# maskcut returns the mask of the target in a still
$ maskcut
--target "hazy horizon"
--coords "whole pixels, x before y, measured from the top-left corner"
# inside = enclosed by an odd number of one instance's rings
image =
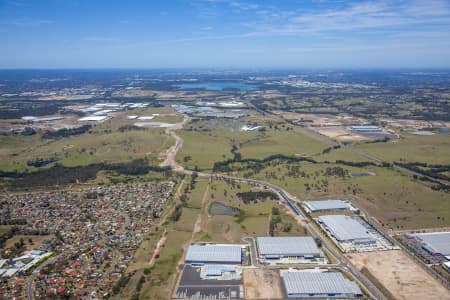
[[[299,1],[289,0],[285,1],[181,0],[167,2],[143,1],[57,1],[49,0],[34,2],[19,0],[0,0],[0,69],[227,69],[445,69],[450,68],[450,4],[444,0],[420,1],[412,0],[390,1],[329,1],[323,0]]]

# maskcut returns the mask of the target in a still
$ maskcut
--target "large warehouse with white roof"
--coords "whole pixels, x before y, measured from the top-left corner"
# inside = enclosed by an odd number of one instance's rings
[[[356,283],[346,278],[339,272],[325,272],[303,271],[286,271],[281,273],[287,297],[290,298],[353,298],[362,295],[362,292]]]
[[[349,210],[352,208],[351,207],[348,203],[341,200],[322,200],[318,201],[307,201],[303,202],[303,205],[308,212],[328,211],[329,210]]]
[[[258,254],[261,259],[269,259],[292,258],[304,258],[308,259],[317,258],[323,257],[323,253],[317,246],[315,242],[312,237],[257,237],[256,242],[257,242]]]
[[[215,244],[192,244],[188,247],[185,259],[185,263],[198,264],[212,263],[227,264],[241,264],[242,260],[242,245]]]
[[[432,232],[434,233],[429,233],[415,234],[414,236],[418,239],[423,243],[423,248],[432,254],[438,254],[444,256],[450,261],[450,232]]]
[[[340,242],[347,242],[368,244],[377,242],[368,234],[368,229],[363,225],[358,217],[352,217],[344,215],[327,215],[323,216],[319,216],[318,220],[334,238]]]

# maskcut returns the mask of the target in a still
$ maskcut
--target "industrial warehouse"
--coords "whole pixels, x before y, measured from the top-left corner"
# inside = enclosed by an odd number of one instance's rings
[[[317,246],[312,237],[257,237],[256,241],[258,250],[258,256],[261,262],[265,263],[269,262],[276,263],[326,263],[326,260],[321,250]]]
[[[445,257],[448,260],[450,260],[450,232],[436,232],[432,233],[413,234],[414,237],[422,242],[422,247],[432,255],[437,255]]]
[[[240,299],[244,297],[244,290],[242,280],[242,268],[241,264],[249,261],[245,249],[246,246],[233,244],[201,244],[189,244],[185,258],[185,263],[178,286],[173,297],[179,299],[193,298],[198,299]]]
[[[185,258],[185,262],[191,264],[202,265],[207,263],[212,264],[214,263],[219,264],[242,264],[243,249],[243,245],[216,244],[192,244],[188,246],[187,252]]]
[[[322,228],[335,242],[340,249],[344,252],[361,252],[381,250],[397,249],[374,228],[365,222],[358,216],[334,215],[327,215],[323,216],[319,216],[316,220]]]
[[[341,273],[337,272],[300,271],[294,271],[290,270],[281,272],[286,294],[288,298],[353,298],[362,296],[362,292],[356,283],[344,277]]]
[[[307,201],[303,202],[303,206],[308,213],[320,212],[321,211],[343,210],[354,210],[354,208],[347,202],[340,200],[322,200],[318,201]]]

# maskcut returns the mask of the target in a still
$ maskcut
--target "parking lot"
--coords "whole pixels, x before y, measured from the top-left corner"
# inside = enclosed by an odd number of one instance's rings
[[[181,277],[176,293],[176,298],[179,299],[194,297],[200,299],[211,297],[209,298],[226,299],[243,299],[244,293],[242,279],[238,280],[221,280],[213,279],[205,280],[200,277],[200,267],[194,267],[190,265],[185,265]]]

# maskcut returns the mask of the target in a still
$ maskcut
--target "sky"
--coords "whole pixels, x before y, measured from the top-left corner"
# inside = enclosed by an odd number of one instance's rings
[[[332,0],[167,0],[163,1],[67,0],[0,0],[0,68],[450,68],[450,0],[350,1]]]

